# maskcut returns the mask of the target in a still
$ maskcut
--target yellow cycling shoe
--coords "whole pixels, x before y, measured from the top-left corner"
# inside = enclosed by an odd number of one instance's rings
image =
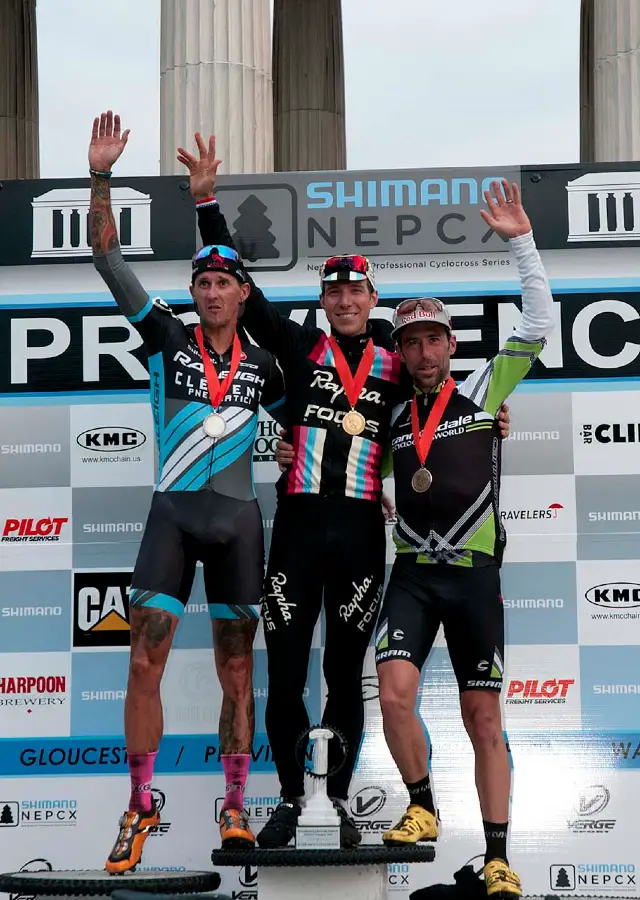
[[[520,880],[518,875],[510,869],[507,863],[500,859],[491,859],[484,867],[483,872],[487,893],[487,895],[495,900],[511,900],[522,895],[521,885]]]
[[[422,841],[437,841],[438,835],[438,823],[435,815],[417,804],[410,804],[398,823],[391,829],[383,834],[382,839],[384,844],[391,846],[404,846]]]

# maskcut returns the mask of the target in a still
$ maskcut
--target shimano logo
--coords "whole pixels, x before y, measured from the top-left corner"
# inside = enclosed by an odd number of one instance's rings
[[[640,510],[636,510],[632,511],[592,511],[588,513],[588,519],[593,522],[600,521],[640,521]]]
[[[61,606],[35,606],[13,607],[1,607],[1,613],[2,617],[28,617],[61,616],[62,612]]]
[[[545,430],[541,431],[514,431],[509,434],[508,440],[513,441],[555,441],[560,440],[560,432],[556,430],[550,431]]]
[[[118,523],[85,523],[83,526],[83,533],[142,533],[144,526],[141,522],[122,522]]]
[[[504,598],[504,607],[507,609],[558,609],[564,607],[564,600],[561,598]]]
[[[24,444],[6,444],[0,445],[0,453],[4,455],[18,455],[56,453],[62,452],[62,447],[60,443],[28,443]]]

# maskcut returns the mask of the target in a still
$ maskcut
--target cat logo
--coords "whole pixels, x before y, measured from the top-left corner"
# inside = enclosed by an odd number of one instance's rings
[[[130,642],[130,634],[128,600],[130,588],[131,572],[127,571],[99,572],[74,572],[74,647],[128,646]]]

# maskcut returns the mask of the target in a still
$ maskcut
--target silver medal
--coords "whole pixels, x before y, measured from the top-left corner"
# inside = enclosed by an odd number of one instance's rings
[[[203,422],[203,430],[211,438],[216,439],[222,436],[226,430],[227,424],[223,416],[217,413],[212,413],[205,418]]]

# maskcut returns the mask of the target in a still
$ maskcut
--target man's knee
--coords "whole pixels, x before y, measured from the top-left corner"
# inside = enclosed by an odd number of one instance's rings
[[[152,692],[158,689],[161,681],[164,669],[164,662],[153,661],[149,654],[144,651],[144,648],[137,648],[135,654],[131,657],[129,669],[129,681],[128,690],[140,690],[144,692]]]
[[[487,691],[470,691],[463,693],[461,702],[463,723],[473,743],[488,746],[498,746],[503,740],[503,732],[499,697],[499,693]]]
[[[380,704],[383,716],[388,719],[406,719],[414,713],[417,695],[417,683],[419,674],[410,663],[400,663],[401,670],[396,661],[385,663],[378,667],[380,699]]]

